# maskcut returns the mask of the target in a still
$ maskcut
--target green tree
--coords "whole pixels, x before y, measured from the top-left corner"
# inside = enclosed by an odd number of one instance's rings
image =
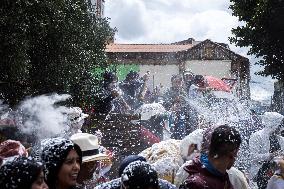
[[[254,55],[262,59],[256,63],[264,66],[264,70],[258,73],[265,76],[269,75],[277,79],[284,80],[284,34],[283,36],[284,28],[284,1],[280,0],[230,0],[232,4],[231,4],[230,8],[233,12],[233,15],[238,17],[240,21],[244,23],[243,25],[231,30],[234,35],[235,36],[230,38],[230,41],[238,46],[243,47],[250,47],[249,54]]]
[[[26,17],[26,12],[20,11],[22,5],[13,3],[9,1],[2,1],[0,5],[0,82],[1,96],[10,100],[11,103],[16,103],[17,99],[28,94],[29,89],[27,83],[29,75],[28,71],[30,67],[30,63],[27,51],[29,44],[27,39],[28,27],[24,21]]]
[[[107,19],[98,19],[88,11],[86,0],[3,0],[0,6],[0,64],[1,68],[0,81],[7,83],[2,85],[2,94],[10,103],[15,104],[27,95],[31,96],[55,92],[60,93],[68,93],[72,95],[73,99],[73,105],[77,105],[82,106],[82,103],[90,104],[90,101],[97,83],[96,79],[91,71],[98,67],[106,67],[105,47],[108,40],[114,35],[114,30],[110,28]],[[12,93],[17,90],[17,94]]]

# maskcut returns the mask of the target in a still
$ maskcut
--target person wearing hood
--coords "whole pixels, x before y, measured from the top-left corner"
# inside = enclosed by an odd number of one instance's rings
[[[277,157],[283,148],[283,146],[281,146],[283,138],[279,135],[284,128],[283,122],[284,116],[276,112],[265,112],[262,118],[262,123],[264,126],[264,128],[252,134],[249,140],[249,146],[251,158],[250,177],[257,182],[260,188],[265,188],[267,183],[268,179],[260,178],[262,174],[259,173],[264,169],[260,169],[267,164],[269,167],[269,162],[275,157]]]
[[[75,189],[77,184],[77,177],[78,177],[82,161],[82,152],[79,146],[75,144],[70,140],[60,137],[54,138],[46,139],[41,142],[42,149],[41,156],[44,166],[44,170],[46,182],[50,189]]]
[[[143,156],[137,155],[130,155],[125,158],[124,158],[120,164],[118,171],[119,178],[109,181],[111,182],[104,183],[96,187],[95,189],[120,189],[122,184],[122,180],[121,178],[126,168],[129,165],[134,162],[145,162],[146,164],[146,160]],[[158,179],[159,189],[176,189],[176,187],[174,185],[167,181],[162,179]]]
[[[0,168],[0,188],[3,189],[48,189],[48,187],[44,180],[43,167],[42,163],[38,162],[30,157],[29,158],[25,157],[18,157],[13,160],[9,161]]]
[[[243,172],[234,167],[231,167],[230,169],[226,171],[228,173],[229,179],[234,189],[249,189],[249,186],[246,178]],[[213,132],[216,127],[212,126],[202,132],[203,136],[201,136],[202,140],[198,146],[198,149],[201,155],[204,157],[208,155],[211,138]],[[180,168],[177,173],[174,182],[174,184],[178,187],[184,182],[189,175],[189,174],[184,168],[188,166],[193,163],[193,159],[189,159],[191,160],[186,161]]]
[[[189,162],[187,166],[184,167],[184,169],[188,174],[188,176],[181,186],[178,188],[185,189],[201,189],[206,188],[211,189],[220,188],[229,189],[233,189],[232,182],[231,184],[227,170],[231,169],[237,157],[237,154],[241,143],[241,139],[240,135],[237,130],[227,125],[222,125],[216,128],[215,128],[211,136],[208,154],[203,153],[198,157]]]

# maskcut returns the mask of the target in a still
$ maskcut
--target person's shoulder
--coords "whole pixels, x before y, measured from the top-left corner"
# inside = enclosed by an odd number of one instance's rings
[[[184,185],[191,189],[191,188],[196,189],[200,188],[204,188],[205,185],[206,187],[206,180],[203,174],[205,170],[202,168],[202,164],[200,162],[199,158],[194,158],[193,160],[188,162],[188,165],[184,167],[184,170],[188,172],[189,174],[189,175],[184,182]]]

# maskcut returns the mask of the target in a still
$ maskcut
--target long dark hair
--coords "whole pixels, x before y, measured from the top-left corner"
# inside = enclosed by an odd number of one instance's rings
[[[32,185],[37,179],[43,169],[43,165],[30,157],[29,158],[25,157],[19,157],[11,161],[9,161],[4,164],[0,169],[0,188],[3,189],[30,189]]]
[[[76,151],[80,158],[80,165],[82,162],[82,152],[80,148],[77,144],[75,144],[70,140],[59,137],[51,139],[43,149],[42,154],[42,159],[44,163],[45,169],[45,174],[46,182],[49,188],[50,189],[55,189],[56,187],[56,183],[58,179],[57,177],[58,173],[64,162],[70,151],[73,149]]]

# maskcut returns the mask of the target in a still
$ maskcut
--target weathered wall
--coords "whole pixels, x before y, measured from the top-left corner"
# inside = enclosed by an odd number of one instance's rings
[[[216,77],[221,79],[224,78],[230,78],[232,77],[231,70],[231,60],[187,60],[185,64],[185,70],[189,70],[193,72],[194,74],[203,75],[208,75]]]
[[[150,71],[150,78],[148,82],[148,86],[151,91],[152,91],[154,87],[162,85],[161,92],[163,92],[168,88],[171,86],[171,82],[170,82],[172,75],[180,73],[179,72],[179,70],[178,65],[171,64],[169,65],[140,65],[140,75],[142,76],[148,71]]]

